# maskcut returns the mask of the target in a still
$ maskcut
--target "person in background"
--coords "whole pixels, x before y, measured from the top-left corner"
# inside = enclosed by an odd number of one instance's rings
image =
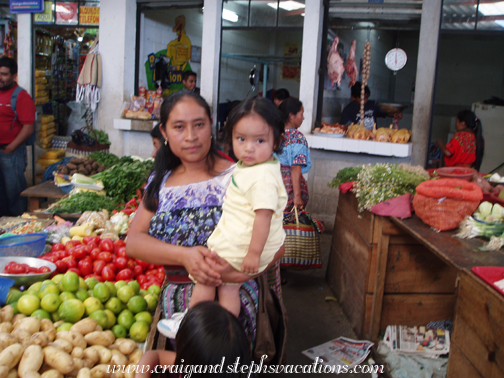
[[[279,107],[282,102],[286,99],[290,97],[290,94],[287,89],[283,88],[279,88],[281,89],[276,90],[273,96],[273,101],[276,106]]]
[[[202,302],[190,309],[182,322],[176,337],[176,352],[163,350],[151,350],[146,352],[138,362],[138,368],[135,374],[135,378],[149,378],[159,364],[161,368],[167,368],[166,373],[173,372],[173,376],[180,377],[184,376],[225,378],[240,377],[249,377],[248,371],[243,373],[238,369],[228,372],[228,366],[232,366],[239,359],[240,366],[249,366],[251,362],[251,350],[246,336],[237,318],[223,308],[216,302]],[[222,371],[205,372],[188,374],[190,370],[197,366],[209,368],[219,366],[224,358]]]
[[[152,138],[153,147],[154,147],[151,157],[155,158],[157,152],[162,145],[164,141],[164,139],[161,132],[159,127],[161,123],[157,123],[151,131],[150,134]]]
[[[27,158],[26,143],[34,130],[35,117],[36,109],[32,98],[26,91],[21,89],[16,83],[18,66],[15,60],[3,56],[0,60],[0,216],[19,216],[27,209],[27,198],[19,194],[27,188],[27,184],[24,173],[27,165]],[[11,106],[12,96],[17,92],[16,113]]]
[[[281,164],[281,172],[288,196],[288,201],[284,212],[290,212],[294,206],[300,210],[305,208],[309,198],[307,186],[303,174],[308,173],[311,167],[310,153],[306,139],[302,133],[297,130],[301,125],[304,119],[304,109],[302,104],[299,100],[292,98],[288,98],[282,102],[279,108],[284,117],[285,127],[284,139],[282,145],[282,153],[276,154]]]
[[[350,124],[360,124],[361,89],[362,82],[356,82],[351,88],[351,96],[350,103],[343,109],[339,123],[346,126]],[[389,116],[380,109],[373,100],[369,100],[370,94],[370,89],[366,84],[365,88],[364,105],[364,127],[369,130],[372,130],[377,118],[381,117],[382,118]],[[402,119],[402,113],[397,113],[392,116],[398,120]]]
[[[199,88],[196,88],[197,75],[195,72],[191,71],[185,71],[182,76],[183,80],[182,80],[184,87],[184,89],[189,91],[198,93],[199,95]]]
[[[450,141],[445,146],[441,139],[437,141],[437,145],[441,150],[444,156],[445,166],[450,167],[457,166],[474,168],[479,171],[484,153],[484,141],[482,135],[482,127],[481,122],[473,112],[469,110],[463,110],[457,114],[456,123],[456,132]]]

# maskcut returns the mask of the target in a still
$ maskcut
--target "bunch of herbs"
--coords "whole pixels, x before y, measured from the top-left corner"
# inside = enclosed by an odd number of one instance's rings
[[[47,211],[53,213],[66,213],[70,214],[75,213],[81,213],[85,211],[100,211],[104,209],[111,211],[117,207],[118,203],[115,198],[109,197],[92,192],[80,192],[71,195],[71,196],[63,199],[52,205]]]

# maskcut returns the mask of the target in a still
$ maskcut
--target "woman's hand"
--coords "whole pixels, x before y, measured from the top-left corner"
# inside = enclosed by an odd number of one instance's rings
[[[294,196],[293,201],[294,206],[298,209],[301,210],[303,210],[304,206],[304,203],[301,197],[301,195],[297,196]]]
[[[209,259],[213,254],[208,248],[201,246],[187,248],[187,249],[183,259],[183,265],[188,272],[197,282],[207,286],[218,286],[222,283],[221,276],[217,271],[208,264]]]

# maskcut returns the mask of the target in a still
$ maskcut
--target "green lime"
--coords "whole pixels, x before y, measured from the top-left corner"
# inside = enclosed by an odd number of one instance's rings
[[[152,315],[148,312],[147,311],[143,311],[138,313],[135,315],[135,320],[138,321],[144,321],[149,324],[149,327],[152,323],[153,319]]]
[[[74,323],[81,319],[85,312],[85,307],[83,303],[77,299],[69,299],[61,304],[58,310],[58,313],[60,316],[63,321],[68,322]]]
[[[147,309],[149,312],[153,312],[155,311],[157,307],[158,301],[157,297],[151,294],[147,294],[144,298],[147,304]]]
[[[97,298],[98,299],[103,303],[104,303],[110,298],[111,294],[109,289],[105,283],[100,283],[96,284],[93,290],[93,297]]]
[[[147,303],[145,299],[139,295],[135,295],[129,300],[127,304],[129,310],[136,314],[140,312],[145,311],[147,308]]]
[[[117,319],[117,323],[122,326],[129,330],[131,326],[135,321],[133,313],[129,310],[125,309],[127,310],[123,310],[118,316]]]
[[[50,283],[42,286],[38,292],[38,295],[41,300],[46,294],[52,293],[58,295],[60,294],[60,290],[58,288],[56,284],[55,285],[52,281],[48,281],[52,283]]]
[[[59,274],[55,275],[55,276],[51,278],[51,282],[52,280],[55,284],[59,284],[61,281],[63,277],[63,274]]]
[[[45,319],[52,320],[51,316],[49,312],[43,309],[37,309],[39,310],[35,310],[31,315],[31,317],[37,317],[40,319]]]
[[[68,322],[64,322],[57,328],[57,332],[64,331],[69,331],[73,325],[72,323]]]
[[[121,302],[126,303],[135,295],[135,291],[134,288],[128,285],[125,285],[117,290],[117,298],[121,300]]]
[[[150,285],[147,290],[149,294],[152,294],[156,296],[157,298],[160,295],[161,289],[158,285],[154,284],[152,285]]]
[[[90,277],[86,279],[85,278],[86,285],[87,283],[87,288],[91,290],[93,289],[95,285],[99,282],[95,277]]]
[[[139,281],[133,280],[129,282],[128,281],[127,285],[133,287],[135,291],[135,295],[138,295],[140,290],[140,286],[138,282]]]
[[[61,320],[61,318],[58,313],[57,311],[51,313],[51,318],[53,322],[54,323],[60,320]]]
[[[113,282],[107,281],[106,280],[105,284],[109,289],[111,297],[115,297],[117,292],[117,289]]]
[[[35,292],[37,293],[40,289],[42,285],[42,282],[40,281],[35,283],[34,283],[25,291],[31,293]]]
[[[146,339],[149,332],[150,328],[149,324],[143,321],[135,321],[137,322],[133,323],[129,330],[129,334],[131,339],[137,342],[144,342]]]
[[[77,291],[78,288],[79,290],[79,283],[80,285],[79,277],[76,272],[71,271],[67,271],[64,275],[61,281],[61,284],[65,292],[66,291],[73,292]]]
[[[85,311],[88,316],[98,310],[102,310],[103,306],[102,302],[98,299],[93,297],[88,297],[90,298],[85,299],[83,303],[85,307]]]
[[[51,313],[55,311],[60,307],[61,301],[59,295],[55,293],[49,293],[43,296],[40,303],[41,308],[46,311]]]
[[[103,329],[107,328],[108,323],[109,321],[108,317],[104,311],[102,310],[99,310],[95,311],[89,315],[89,318],[96,320],[99,326],[100,325]]]
[[[124,326],[117,324],[113,326],[111,330],[114,334],[116,338],[116,339],[121,338],[125,338],[127,335],[127,330]]]
[[[26,294],[19,298],[19,299],[17,303],[17,308],[20,313],[24,314],[29,316],[30,315],[35,311],[40,308],[40,299],[37,295],[33,294]]]
[[[145,297],[146,294],[147,296],[148,292],[145,290],[141,289],[139,293],[140,296]]]
[[[87,290],[85,289],[79,288],[75,293],[75,297],[80,300],[83,301],[89,297],[89,294]]]
[[[87,289],[88,297],[93,297],[93,290],[89,289],[88,291]]]
[[[64,302],[67,300],[72,299],[76,299],[76,297],[73,293],[65,291],[63,291],[59,296],[61,301]]]
[[[85,281],[82,277],[79,277],[79,288],[82,289],[87,290],[88,288],[88,287]]]
[[[18,301],[19,299],[23,294],[24,293],[15,288],[11,288],[9,291],[8,296],[7,294],[6,304],[11,304]]]
[[[50,279],[49,279],[42,281],[42,283],[41,288],[48,284],[56,284]]]
[[[15,303],[11,303],[10,306],[12,306],[13,310],[13,315],[15,315],[19,313],[19,311],[17,307],[17,302],[13,302]]]
[[[118,314],[122,311],[122,302],[116,297],[111,297],[107,302],[106,301],[105,308],[110,310],[115,314],[117,315]]]
[[[116,321],[116,317],[112,311],[108,309],[105,309],[104,312],[106,315],[108,319],[108,323],[106,327],[102,327],[105,329],[110,329],[115,325]]]
[[[125,282],[127,281],[121,280],[118,281],[114,283],[116,284],[114,284],[117,289],[118,289],[128,284]]]

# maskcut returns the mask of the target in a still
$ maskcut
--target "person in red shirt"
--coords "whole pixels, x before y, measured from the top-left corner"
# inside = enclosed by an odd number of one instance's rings
[[[471,110],[465,110],[458,113],[456,121],[456,133],[446,145],[439,139],[437,143],[443,154],[445,162],[445,166],[449,167],[458,166],[475,168],[477,171],[480,168],[484,151],[484,143],[482,135],[482,127],[481,122]]]
[[[11,98],[14,91],[18,86],[16,82],[17,74],[17,64],[15,60],[3,56],[0,60],[0,216],[14,216],[21,215],[27,208],[27,198],[19,196],[21,192],[27,188],[27,184],[24,173],[26,168],[27,162],[26,142],[34,131],[35,115],[36,111],[34,103],[29,94],[23,90],[18,94],[15,113],[11,106]]]

